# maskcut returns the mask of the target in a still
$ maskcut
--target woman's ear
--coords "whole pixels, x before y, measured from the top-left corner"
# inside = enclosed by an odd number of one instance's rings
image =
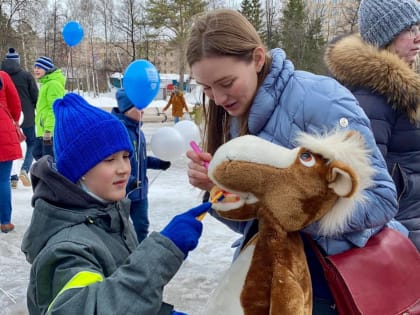
[[[256,72],[260,72],[262,69],[264,65],[266,57],[266,53],[264,48],[259,46],[260,47],[256,47],[253,52],[253,58],[256,71]]]

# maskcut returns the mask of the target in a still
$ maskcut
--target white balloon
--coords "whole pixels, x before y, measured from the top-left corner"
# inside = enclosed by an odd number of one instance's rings
[[[153,134],[151,138],[151,149],[154,155],[159,158],[166,161],[170,161],[179,158],[185,150],[184,140],[182,136],[175,128],[171,127],[162,127]]]
[[[195,141],[198,145],[201,141],[201,137],[200,130],[196,124],[193,121],[189,120],[182,120],[174,125],[174,128],[180,133],[184,140],[184,149],[185,151],[189,149],[190,147],[190,142]]]

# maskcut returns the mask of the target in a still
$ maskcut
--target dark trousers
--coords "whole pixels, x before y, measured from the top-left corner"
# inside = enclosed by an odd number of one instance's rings
[[[43,139],[42,137],[36,137],[34,145],[32,152],[33,156],[35,160],[39,160],[42,156],[47,155],[54,157],[52,141],[51,140],[51,144],[44,144]]]
[[[27,171],[25,172],[29,172],[31,165],[33,161],[33,153],[32,153],[35,142],[36,137],[35,134],[35,128],[33,125],[32,127],[22,128],[22,130],[26,137],[25,144],[26,142],[26,151],[23,163],[21,169]]]

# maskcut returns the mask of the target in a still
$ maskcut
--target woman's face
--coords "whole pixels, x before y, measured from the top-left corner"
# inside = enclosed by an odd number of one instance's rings
[[[396,54],[403,60],[409,64],[412,64],[415,60],[417,55],[420,50],[420,24],[417,24],[406,30],[402,32],[393,40],[388,49],[392,52]]]
[[[82,179],[88,190],[101,198],[110,201],[118,201],[124,198],[126,194],[126,188],[131,170],[129,151],[120,151],[113,154],[103,160],[85,174]]]
[[[265,61],[265,51],[261,48],[254,49],[254,58],[252,62],[248,63],[229,56],[206,57],[195,63],[191,67],[192,76],[199,84],[203,86],[204,93],[218,105],[223,107],[231,116],[241,116],[246,113],[251,105],[257,89],[258,81],[258,73],[262,68]]]

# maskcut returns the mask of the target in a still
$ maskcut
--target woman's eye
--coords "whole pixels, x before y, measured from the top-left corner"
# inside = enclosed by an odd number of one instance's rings
[[[312,153],[308,152],[302,152],[299,158],[302,164],[307,167],[311,167],[315,164],[316,160]]]
[[[221,84],[222,87],[227,88],[231,86],[232,86],[233,82],[234,81],[229,81],[229,82]]]

